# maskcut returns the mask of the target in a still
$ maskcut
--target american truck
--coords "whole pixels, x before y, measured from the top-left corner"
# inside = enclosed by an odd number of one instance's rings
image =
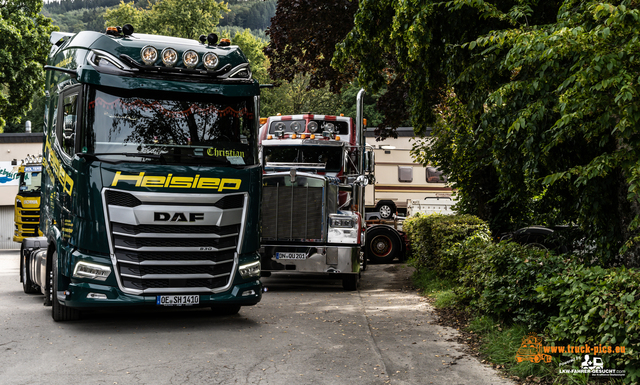
[[[364,214],[364,200],[365,188],[373,179],[373,151],[364,144],[363,89],[358,94],[356,119],[340,116],[309,114],[268,117],[260,129],[260,159],[263,165],[261,266],[264,275],[279,272],[299,274],[323,274],[342,279],[343,288],[356,291],[361,271],[365,269],[368,259],[374,262],[389,262],[404,251],[405,243],[401,233],[390,226],[383,225],[367,226]]]
[[[43,235],[39,229],[40,213],[40,204],[42,165],[42,157],[31,155],[23,159],[18,169],[17,174],[19,178],[19,189],[15,198],[14,211],[14,232],[13,241],[20,243],[27,237],[37,237]]]
[[[207,306],[219,313],[236,314],[242,306],[258,304],[262,295],[259,255],[259,206],[262,172],[258,161],[259,89],[243,51],[212,33],[197,40],[134,33],[132,25],[108,28],[106,33],[86,31],[75,34],[53,32],[46,71],[46,102],[40,228],[44,236],[24,239],[21,251],[21,280],[26,293],[43,293],[45,305],[51,305],[54,321],[77,319],[82,309],[113,306]]]

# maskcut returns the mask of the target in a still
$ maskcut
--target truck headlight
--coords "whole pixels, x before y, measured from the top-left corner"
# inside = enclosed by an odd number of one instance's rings
[[[78,262],[74,268],[73,277],[78,278],[86,278],[93,279],[101,281],[105,281],[108,277],[111,271],[111,268],[107,266],[84,262]]]
[[[336,214],[330,214],[329,219],[328,242],[331,243],[358,243],[358,218],[356,215]]]
[[[248,264],[240,265],[239,269],[240,275],[241,273],[242,278],[247,279],[252,277],[256,277],[260,276],[261,270],[260,263],[261,262],[257,261]]]
[[[183,57],[182,55],[184,65],[188,68],[195,68],[199,61],[199,58],[197,52],[193,50],[188,50],[183,53]]]
[[[158,53],[154,46],[147,45],[141,49],[141,58],[143,62],[147,65],[153,65],[157,59],[158,57]]]

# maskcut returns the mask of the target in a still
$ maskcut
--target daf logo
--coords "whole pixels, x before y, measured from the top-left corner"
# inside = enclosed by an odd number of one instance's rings
[[[204,220],[204,213],[184,213],[178,212],[174,213],[164,212],[154,212],[154,221],[173,222],[194,222],[200,220]]]

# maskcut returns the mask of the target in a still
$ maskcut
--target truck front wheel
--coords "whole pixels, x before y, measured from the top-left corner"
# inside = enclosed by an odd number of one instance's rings
[[[52,306],[52,317],[55,322],[76,320],[80,318],[80,313],[78,309],[71,308],[59,303],[57,296],[58,288],[58,273],[57,252],[53,250],[52,259],[52,266],[50,287]]]
[[[397,238],[391,234],[385,229],[376,229],[374,228],[367,233],[366,240],[366,253],[368,258],[371,263],[391,263],[396,257],[400,251],[400,244]]]

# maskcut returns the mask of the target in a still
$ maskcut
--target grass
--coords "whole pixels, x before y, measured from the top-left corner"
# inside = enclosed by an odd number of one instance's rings
[[[416,270],[412,278],[414,285],[421,289],[422,295],[435,299],[434,306],[439,307],[450,307],[455,305],[455,294],[452,290],[459,285],[454,280],[442,278],[430,271],[426,271]]]
[[[469,329],[475,333],[481,336],[482,342],[480,350],[491,362],[503,366],[508,373],[519,378],[526,378],[530,376],[542,378],[547,377],[553,374],[553,368],[550,364],[544,363],[536,363],[525,361],[518,363],[515,358],[525,336],[530,332],[526,326],[517,324],[511,326],[505,327],[494,321],[489,317],[483,316],[474,318],[470,323]]]

